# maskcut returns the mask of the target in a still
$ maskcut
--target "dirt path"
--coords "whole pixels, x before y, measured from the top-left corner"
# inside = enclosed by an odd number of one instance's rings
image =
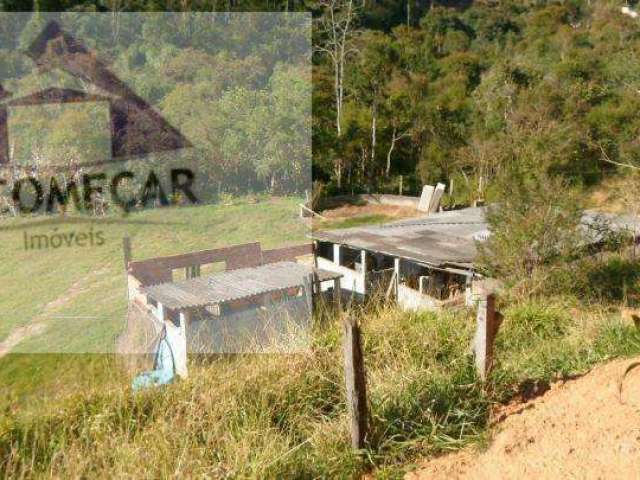
[[[0,342],[0,358],[6,355],[17,345],[27,338],[40,334],[45,330],[46,326],[44,323],[34,323],[29,325],[15,328],[4,341]]]
[[[483,452],[468,450],[427,461],[415,472],[406,475],[406,480],[463,479],[520,479],[525,478],[548,479],[624,479],[640,478],[640,367],[630,372],[623,383],[622,404],[618,391],[620,379],[627,366],[637,360],[617,360],[597,368],[583,377],[553,386],[545,395],[512,410],[505,420],[495,426],[496,432],[487,450]]]
[[[46,304],[42,312],[34,318],[30,324],[16,328],[10,333],[6,339],[0,342],[0,359],[12,351],[12,349],[25,340],[42,333],[46,330],[46,319],[56,310],[65,305],[82,293],[88,289],[88,285],[92,279],[106,272],[108,268],[105,267],[91,272],[72,284],[70,288],[59,297],[52,301]]]

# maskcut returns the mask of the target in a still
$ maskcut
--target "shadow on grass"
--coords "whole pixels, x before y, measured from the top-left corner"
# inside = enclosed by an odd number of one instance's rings
[[[608,262],[596,265],[588,271],[588,279],[590,287],[595,295],[599,298],[609,301],[619,301],[627,299],[636,304],[640,303],[640,262],[637,260],[629,260],[618,258],[612,258]]]

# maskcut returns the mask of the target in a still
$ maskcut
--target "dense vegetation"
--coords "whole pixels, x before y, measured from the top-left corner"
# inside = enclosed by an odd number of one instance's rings
[[[348,420],[343,392],[341,330],[339,320],[320,313],[312,349],[307,355],[264,355],[212,360],[200,366],[192,365],[189,380],[132,396],[124,379],[119,387],[112,374],[111,388],[69,392],[66,401],[44,409],[37,415],[7,410],[0,423],[0,470],[9,477],[51,476],[69,478],[100,477],[155,478],[176,475],[203,478],[356,478],[365,471],[377,466],[379,478],[402,470],[402,463],[485,439],[492,406],[497,402],[542,390],[550,380],[586,371],[592,364],[616,356],[640,352],[640,335],[603,309],[569,314],[567,309],[575,304],[564,300],[528,302],[506,309],[505,328],[499,338],[497,367],[487,385],[478,381],[468,349],[474,324],[464,311],[442,315],[402,313],[392,307],[372,307],[362,312],[354,311],[363,321],[372,425],[366,451],[361,456],[349,448]]]
[[[492,180],[510,163],[517,162],[553,175],[566,177],[571,185],[592,186],[616,168],[612,162],[634,162],[639,154],[636,113],[640,100],[636,62],[640,40],[638,23],[620,13],[620,1],[593,2],[586,0],[527,2],[455,2],[415,1],[355,2],[351,0],[302,1],[169,3],[152,1],[96,2],[34,1],[3,2],[6,10],[147,11],[160,10],[311,11],[314,16],[314,179],[328,184],[329,191],[398,190],[398,175],[403,175],[405,190],[417,192],[423,182],[443,181],[454,188],[449,202],[465,204],[475,199],[491,197]],[[257,78],[234,78],[241,86],[252,81],[264,84],[273,67],[255,64]],[[151,61],[144,65],[166,76],[181,63],[179,56],[159,68]],[[158,79],[147,82],[153,96],[167,94],[157,91],[164,83]],[[243,44],[242,36],[234,36],[230,46]],[[255,61],[258,57],[249,55],[244,61]],[[281,78],[292,74],[279,72]]]
[[[635,64],[640,48],[640,25],[619,13],[619,1],[460,2],[458,9],[434,1],[322,2],[271,1],[175,3],[149,0],[115,2],[4,1],[9,10],[277,10],[311,10],[314,18],[313,135],[314,177],[329,192],[397,190],[398,175],[403,175],[405,189],[416,193],[423,182],[443,181],[454,188],[447,202],[465,205],[478,198],[497,200],[502,207],[489,213],[493,235],[484,252],[484,269],[505,281],[499,307],[506,317],[497,340],[497,365],[486,383],[477,379],[468,347],[473,333],[473,312],[465,310],[418,314],[402,313],[392,305],[373,304],[346,313],[358,316],[363,326],[373,429],[364,452],[357,454],[349,448],[341,362],[340,318],[321,310],[316,314],[313,346],[308,355],[224,357],[193,366],[188,380],[133,396],[113,357],[69,359],[11,355],[0,360],[0,374],[7,400],[0,402],[0,472],[7,476],[104,477],[116,476],[145,477],[171,476],[281,478],[352,478],[369,469],[393,470],[404,462],[486,439],[492,407],[555,379],[582,373],[595,363],[640,352],[639,332],[621,317],[621,308],[640,302],[640,272],[637,254],[624,238],[614,239],[605,252],[586,256],[576,229],[582,212],[581,191],[622,172],[617,199],[627,208],[638,211],[639,182],[624,165],[640,161],[637,137],[640,78]],[[215,58],[238,89],[223,83],[213,95],[197,87],[200,80],[213,72],[193,67],[193,53],[150,48],[147,56],[131,47],[119,74],[145,73],[150,80],[132,86],[169,110],[182,127],[206,140],[216,137],[204,129],[211,106],[238,122],[228,123],[229,134],[258,123],[241,124],[253,112],[265,128],[260,139],[278,138],[287,116],[273,119],[270,101],[289,95],[304,96],[305,72],[262,64],[259,50],[236,56]],[[254,203],[232,207],[233,222],[223,215],[223,205],[194,211],[189,232],[163,227],[139,254],[144,256],[211,246],[210,231],[238,244],[238,226],[250,230],[260,222],[259,238],[269,245],[286,240],[297,199],[287,199],[286,213],[275,208],[259,222],[253,218]],[[124,313],[119,264],[106,259],[102,279],[58,309],[69,314],[88,304],[108,303],[116,320]],[[34,274],[20,265],[54,274],[64,251],[34,262],[27,252],[4,262],[1,273],[19,279]],[[261,155],[249,161],[256,189],[276,191],[285,188],[288,159],[260,171]],[[43,284],[24,292],[24,282],[10,282],[12,303],[3,306],[35,316],[40,308],[29,296],[48,288]],[[45,298],[55,299],[92,267],[77,260],[66,269],[69,277]],[[221,144],[209,145],[216,158],[235,159],[237,143]],[[240,49],[250,30],[226,39],[229,50]],[[179,96],[196,93],[202,100],[192,112]],[[45,402],[33,401],[44,384],[50,396]],[[164,78],[179,77],[180,89],[168,88]],[[159,210],[141,213],[159,220],[168,214]],[[111,258],[120,254],[118,243],[110,242]],[[151,33],[142,39],[147,47],[157,40]],[[345,36],[332,38],[333,27],[344,30]],[[76,380],[77,372],[89,372],[91,379]],[[202,47],[202,66],[212,60]],[[27,347],[49,339],[33,337]],[[244,75],[255,67],[256,77]]]
[[[417,175],[417,183],[443,181],[453,185],[455,202],[466,203],[476,198],[486,198],[493,178],[513,162],[568,179],[572,185],[594,185],[614,166],[609,162],[634,162],[638,156],[638,78],[637,59],[640,25],[619,12],[621,2],[576,1],[556,2],[476,2],[467,9],[458,10],[433,6],[419,19],[413,18],[409,27],[400,24],[369,28],[368,8],[356,9],[351,55],[347,57],[344,78],[345,98],[340,135],[336,134],[332,66],[319,55],[315,80],[315,164],[318,177],[346,189],[378,188],[381,178],[388,188],[398,184],[394,174]]]
[[[202,201],[216,201],[222,195],[267,191],[278,194],[302,193],[311,186],[311,85],[309,20],[304,14],[290,17],[257,14],[225,18],[206,15],[157,14],[145,16],[78,15],[73,13],[17,14],[0,22],[0,82],[5,96],[13,101],[53,88],[98,95],[98,101],[8,107],[9,156],[22,170],[0,167],[0,211],[4,196],[10,204],[17,179],[31,172],[48,188],[52,176],[62,186],[70,179],[81,184],[82,174],[93,173],[85,165],[111,160],[113,138],[150,146],[143,162],[130,161],[110,173],[103,167],[97,171],[111,177],[124,169],[136,172],[134,179],[121,182],[123,190],[141,191],[150,168],[167,178],[169,168],[188,168],[193,172],[195,197]],[[135,134],[136,129],[112,126],[108,100],[122,98],[127,87],[151,105],[188,140],[187,148],[162,148],[162,134]],[[52,19],[56,21],[79,42],[94,52],[106,68],[97,69],[90,60],[77,72],[60,60],[55,53],[43,55],[38,65],[24,53]],[[113,73],[125,86],[121,88],[116,80],[108,80]],[[98,74],[87,73],[95,67]],[[120,196],[132,197],[127,191]]]
[[[472,313],[463,310],[436,314],[431,313],[409,314],[389,305],[350,311],[362,320],[372,427],[364,453],[349,449],[348,421],[343,390],[341,330],[339,319],[318,311],[311,352],[303,355],[265,355],[218,358],[190,366],[190,378],[161,389],[132,394],[117,358],[44,358],[36,369],[32,358],[16,355],[3,359],[11,384],[28,382],[26,371],[41,377],[41,370],[50,371],[52,361],[65,361],[57,371],[69,370],[51,386],[56,390],[47,401],[25,404],[25,398],[4,405],[0,426],[0,469],[6,477],[114,477],[156,478],[175,474],[215,478],[355,478],[373,468],[378,478],[395,478],[422,457],[488,441],[492,409],[499,403],[544,392],[549,382],[583,373],[597,363],[618,356],[637,355],[640,351],[640,336],[632,324],[621,321],[615,308],[625,291],[594,291],[500,304],[506,318],[497,342],[497,364],[487,383],[478,381],[468,347],[473,334]],[[600,268],[594,263],[573,275],[581,284],[596,273],[601,281],[621,268],[615,260]],[[586,309],[581,297],[586,293],[589,299],[602,299],[602,304]],[[95,377],[73,380],[79,371],[90,373]]]

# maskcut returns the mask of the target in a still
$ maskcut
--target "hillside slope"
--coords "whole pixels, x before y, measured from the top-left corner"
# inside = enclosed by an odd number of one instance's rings
[[[536,478],[540,479],[573,478],[593,479],[614,478],[636,478],[640,469],[640,369],[632,370],[624,380],[621,402],[619,392],[620,379],[631,360],[617,360],[597,368],[584,377],[555,385],[544,395],[516,409],[497,427],[498,431],[487,450],[481,453],[468,450],[427,461],[418,471],[407,475],[407,480],[432,479],[451,479]]]

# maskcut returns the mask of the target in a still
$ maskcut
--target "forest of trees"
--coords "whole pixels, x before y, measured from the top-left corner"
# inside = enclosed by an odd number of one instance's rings
[[[150,167],[167,176],[170,168],[189,168],[195,175],[197,198],[201,201],[215,201],[223,194],[237,195],[265,191],[276,194],[301,194],[311,186],[311,69],[310,20],[307,15],[222,15],[164,14],[82,15],[71,12],[59,14],[18,14],[0,22],[0,82],[7,97],[15,101],[53,89],[89,93],[100,100],[72,103],[68,102],[16,107],[8,104],[8,148],[12,166],[3,168],[0,175],[6,185],[5,199],[15,195],[14,185],[27,175],[39,177],[57,176],[76,183],[89,172],[86,166],[96,162],[110,163],[112,176],[122,169],[137,171],[139,175],[127,183],[134,190],[140,190]],[[74,72],[53,54],[43,61],[52,63],[52,68],[41,68],[25,54],[34,40],[53,20],[96,55],[107,72],[150,105],[188,140],[189,147],[176,149],[151,149],[142,162],[136,162],[136,156],[128,155],[126,164],[111,166],[111,139],[128,135],[126,128],[112,132],[109,99],[120,98],[111,91],[106,91],[86,72]],[[145,138],[127,140],[150,144],[161,142],[145,134]],[[40,178],[39,183],[49,184],[48,178]]]
[[[50,0],[4,0],[4,10],[151,11],[161,10],[310,11],[313,15],[313,179],[325,185],[327,192],[398,191],[398,176],[403,175],[405,191],[417,193],[423,183],[444,182],[454,190],[447,201],[460,204],[491,197],[492,180],[513,161],[553,176],[561,176],[577,186],[592,186],[617,167],[615,163],[634,163],[640,155],[638,108],[640,104],[640,23],[619,13],[621,5],[629,2],[580,0],[516,1],[343,0],[199,1],[130,0],[87,2]],[[288,74],[269,67],[272,82],[283,82],[280,88],[288,89]],[[179,69],[179,57],[158,64],[159,73],[165,77],[172,65]],[[243,102],[240,92],[229,92],[220,104]],[[136,87],[154,91],[162,87],[162,81]],[[200,127],[202,123],[188,113],[182,121]],[[173,92],[162,99],[163,104],[175,101],[181,92]],[[255,58],[257,72],[262,67],[258,52]]]
[[[404,18],[399,15],[379,15],[385,3],[373,2],[379,9],[344,0],[328,2],[316,33],[317,54],[314,81],[314,175],[336,190],[397,190],[397,174],[411,178],[414,194],[423,183],[444,182],[454,190],[448,201],[466,205],[476,199],[491,198],[493,179],[514,162],[531,170],[565,178],[571,186],[589,186],[617,167],[613,163],[634,163],[640,155],[638,108],[640,104],[640,23],[620,14],[621,2],[559,1],[520,2],[516,1],[476,2],[467,8],[455,9],[436,5],[415,10]],[[334,52],[341,42],[347,46],[336,70]],[[335,41],[333,25],[344,35]],[[395,23],[381,22],[395,17]]]

